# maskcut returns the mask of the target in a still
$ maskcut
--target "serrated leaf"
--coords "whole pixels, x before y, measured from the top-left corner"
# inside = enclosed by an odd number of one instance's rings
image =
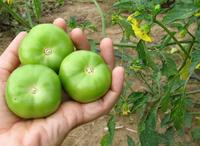
[[[129,136],[127,136],[127,140],[128,146],[135,146],[135,143],[133,139]]]
[[[185,106],[185,99],[184,97],[180,97],[173,103],[173,107],[171,113],[171,118],[173,122],[176,129],[179,129],[183,127],[185,115],[185,109],[186,111]]]
[[[107,125],[108,129],[108,133],[106,135],[105,134],[101,140],[101,146],[112,146],[113,139],[115,131],[115,120],[114,116],[111,116],[109,120]]]
[[[183,3],[175,5],[175,7],[170,10],[166,13],[167,15],[163,18],[163,22],[165,23],[169,23],[173,22],[177,20],[184,19],[191,17],[196,11],[196,7],[192,4],[181,4]]]
[[[170,77],[176,75],[178,71],[177,70],[176,63],[175,62],[171,57],[167,56],[163,62],[163,66],[161,70],[163,75],[167,75],[165,76]]]
[[[139,134],[141,145],[142,146],[158,146],[159,144],[158,134],[155,129],[156,128],[157,112],[157,108],[153,108],[147,116],[145,120],[144,120],[140,123],[139,127],[140,131],[139,129],[140,134]]]

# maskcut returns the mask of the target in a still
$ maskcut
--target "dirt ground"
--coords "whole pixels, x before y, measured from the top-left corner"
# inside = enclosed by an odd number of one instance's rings
[[[99,31],[94,33],[92,32],[86,32],[89,38],[101,41],[102,37],[100,30],[101,26],[101,21],[98,13],[94,4],[86,2],[72,2],[70,1],[60,8],[56,10],[52,13],[46,14],[41,21],[44,22],[52,22],[55,18],[60,17],[66,19],[64,20],[69,20],[70,16],[75,16],[79,19],[87,19],[89,20],[98,26]],[[64,141],[62,146],[100,146],[100,141],[102,137],[105,133],[105,128],[109,117],[110,116],[106,115],[92,122],[79,127],[70,132]],[[137,143],[138,141],[137,130],[137,126],[138,120],[136,115],[132,115],[130,116],[124,117],[117,116],[117,121],[116,126],[122,126],[122,128],[118,129],[115,134],[114,141],[114,146],[127,146],[127,135],[131,136]],[[0,55],[7,46],[13,38],[15,36],[8,31],[3,31],[5,32],[0,32]],[[106,30],[108,36],[112,38],[114,42],[119,42],[122,34],[120,29],[116,26],[111,26],[109,25]],[[105,4],[101,3],[101,6],[106,13],[108,14],[111,9],[112,3],[116,0],[110,0]],[[152,34],[156,41],[158,41],[159,37],[163,32],[162,30],[157,27],[153,29],[154,34]],[[133,87],[136,91],[142,89],[141,82],[135,80]]]

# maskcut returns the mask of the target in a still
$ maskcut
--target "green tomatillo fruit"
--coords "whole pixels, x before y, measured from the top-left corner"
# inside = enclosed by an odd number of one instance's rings
[[[51,114],[56,111],[60,104],[61,100],[61,84],[58,75],[51,69],[43,65],[25,65],[23,66],[18,68],[13,72],[12,73],[9,78],[6,85],[6,101],[8,106],[10,110],[20,117],[25,118],[38,118],[45,117]]]
[[[58,27],[52,24],[39,24],[31,29],[29,33],[25,37],[22,41],[19,48],[19,57],[22,64],[42,64],[47,66],[51,68],[55,71],[58,72],[62,61],[67,55],[74,51],[74,47],[72,42],[70,38],[65,31]]]
[[[104,95],[107,92],[111,85],[111,71],[107,65],[102,58],[97,54],[93,52],[87,51],[82,51],[77,51],[72,53],[65,58],[61,64],[59,75],[59,76],[64,87],[64,88],[70,96],[73,99],[77,101],[82,103],[86,103],[94,101],[98,99]]]

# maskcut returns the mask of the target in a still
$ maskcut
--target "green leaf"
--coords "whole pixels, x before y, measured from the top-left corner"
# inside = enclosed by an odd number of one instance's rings
[[[135,146],[135,142],[133,140],[130,136],[127,136],[127,140],[128,146]]]
[[[167,126],[168,126],[169,123],[171,123],[170,114],[165,114],[162,120],[160,126],[161,124],[161,128],[163,128]]]
[[[128,97],[128,99],[127,99],[129,104],[131,104],[131,111],[135,111],[139,109],[145,105],[146,105],[146,104],[148,100],[148,98],[144,93],[140,92],[135,92],[131,93]]]
[[[33,10],[36,18],[39,19],[41,17],[42,7],[41,0],[32,0],[33,6]]]
[[[139,57],[140,61],[141,59],[144,66],[152,68],[152,70],[157,71],[159,70],[157,65],[155,64],[153,60],[155,53],[153,53],[150,51],[148,51],[145,43],[143,40],[140,40],[137,45],[136,48],[136,50],[138,54],[138,59]]]
[[[111,116],[109,120],[107,125],[108,127],[108,133],[106,135],[105,134],[101,140],[101,146],[112,146],[112,143],[115,131],[115,120],[114,116]]]
[[[74,28],[76,28],[78,26],[77,17],[75,16],[71,16],[68,23],[68,26],[73,29]]]
[[[194,141],[200,142],[200,127],[198,127],[196,128],[191,130],[191,134]]]
[[[101,140],[101,146],[111,146],[110,141],[110,134],[108,132],[106,135],[105,134]]]
[[[176,75],[178,73],[175,61],[170,57],[168,56],[167,55],[164,61],[163,59],[163,66],[161,70],[163,75],[167,75],[165,76],[170,77]]]
[[[161,105],[161,109],[164,113],[165,112],[168,110],[170,103],[170,91],[168,91],[168,93],[167,91],[163,97],[162,96]]]
[[[115,131],[115,127],[116,123],[114,116],[111,116],[110,120],[109,118],[108,127],[111,138],[111,140],[113,139]],[[112,145],[112,141],[111,142]]]
[[[147,129],[143,131],[140,133],[140,138],[141,146],[158,146],[159,144],[158,133],[155,131],[151,129]]]
[[[141,123],[140,121],[139,128],[139,136],[141,144],[141,146],[158,146],[159,144],[158,133],[156,132],[156,128],[157,112],[157,108],[153,108],[147,116],[146,119],[144,119]]]
[[[173,107],[171,113],[171,118],[173,122],[176,129],[179,129],[183,127],[185,116],[185,98],[181,96],[179,98],[178,96],[178,100],[177,98],[173,104]]]
[[[190,74],[193,73],[193,72],[198,64],[200,63],[200,50],[196,49],[198,50],[193,51],[191,57],[192,55],[192,58],[191,63],[192,61],[190,69]]]
[[[175,130],[171,127],[169,127],[165,132],[164,134],[159,134],[159,143],[161,144],[165,144],[167,146],[173,146],[174,144],[174,136]]]
[[[119,10],[121,10],[124,11],[122,10],[128,11],[126,10],[133,11],[137,8],[136,7],[135,2],[132,0],[122,0],[124,1],[119,1],[115,3],[114,3],[113,7]]]
[[[147,57],[148,55],[146,51],[146,46],[144,42],[145,41],[140,40],[138,44],[137,45],[136,49],[138,53],[139,57],[139,60],[140,58],[143,62],[145,66],[146,64],[147,66],[148,62],[147,58],[149,57]]]
[[[183,3],[175,5],[175,7],[168,11],[166,16],[163,19],[164,23],[169,23],[173,22],[177,20],[185,19],[190,17],[195,13],[197,9],[196,8],[193,4],[181,4]]]
[[[124,30],[124,32],[127,38],[129,39],[131,35],[132,37],[134,34],[134,32],[130,23],[125,19],[121,17],[119,18],[121,19],[117,19],[115,23],[119,24]]]

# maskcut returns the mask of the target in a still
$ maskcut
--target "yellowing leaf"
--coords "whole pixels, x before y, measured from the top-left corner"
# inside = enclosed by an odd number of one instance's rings
[[[141,39],[147,42],[152,42],[153,40],[153,38],[146,33],[142,29],[140,26],[140,21],[139,21],[132,16],[134,15],[131,15],[126,19],[131,23],[132,29],[134,32],[137,38]]]

